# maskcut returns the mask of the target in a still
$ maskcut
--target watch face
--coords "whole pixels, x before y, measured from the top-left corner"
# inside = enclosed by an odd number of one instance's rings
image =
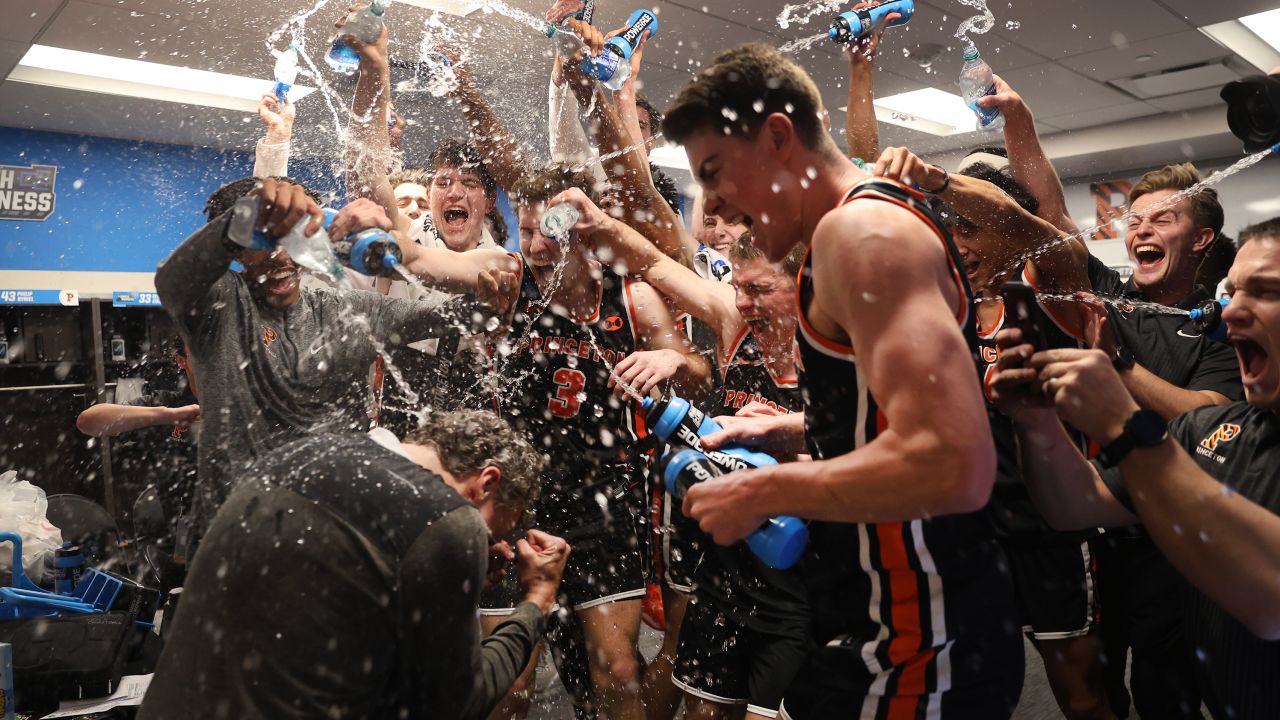
[[[1158,413],[1148,410],[1141,410],[1133,415],[1128,422],[1126,428],[1126,433],[1131,436],[1137,446],[1148,447],[1161,443],[1167,434],[1168,424]]]

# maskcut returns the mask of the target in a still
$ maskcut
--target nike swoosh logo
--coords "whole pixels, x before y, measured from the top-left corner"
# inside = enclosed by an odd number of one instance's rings
[[[1184,333],[1183,329],[1179,328],[1176,334],[1182,337],[1193,339],[1198,339],[1204,336],[1201,334],[1189,335]]]

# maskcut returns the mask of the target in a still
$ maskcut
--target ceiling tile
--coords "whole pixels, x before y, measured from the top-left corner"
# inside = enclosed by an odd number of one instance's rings
[[[1164,5],[1195,27],[1201,27],[1277,8],[1276,0],[1229,0],[1225,2],[1206,2],[1202,0],[1160,0]]]
[[[1061,64],[1094,80],[1104,81],[1163,71],[1229,56],[1230,52],[1197,30],[1190,30],[1130,44],[1123,48],[1110,47],[1102,50],[1063,58]],[[1143,56],[1150,57],[1145,61],[1137,60]]]
[[[1065,130],[1072,130],[1096,126],[1161,113],[1161,110],[1143,102],[1135,101],[1118,105],[1092,110],[1085,112],[1076,112],[1055,116],[1045,116],[1045,122],[1049,125]],[[1037,113],[1037,120],[1041,117]]]
[[[0,78],[6,78],[13,69],[26,53],[30,44],[23,42],[14,42],[6,40],[0,40]]]
[[[1225,114],[1225,104],[1220,96],[1220,89],[1215,87],[1166,97],[1147,100],[1147,104],[1168,112],[1178,112],[1205,107],[1221,105]]]
[[[995,33],[1052,58],[1069,56],[1137,42],[1151,38],[1192,29],[1185,21],[1166,10],[1153,0],[1129,0],[1105,2],[1097,0],[1087,3],[1052,0],[1010,0],[1008,8],[996,13]]]
[[[19,3],[15,0],[5,0],[4,20],[0,25],[0,40],[27,43],[31,43],[40,31],[60,7],[59,3],[52,1]]]
[[[1074,113],[1085,115],[1092,109],[1122,104],[1133,99],[1126,94],[1088,79],[1055,63],[1046,63],[1035,66],[1004,72],[997,71],[1026,101],[1038,116],[1049,117]]]

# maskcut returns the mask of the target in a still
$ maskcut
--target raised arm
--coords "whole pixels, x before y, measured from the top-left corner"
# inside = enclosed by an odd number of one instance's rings
[[[348,127],[347,143],[344,149],[344,160],[347,171],[347,193],[350,198],[368,198],[382,206],[397,232],[405,233],[409,231],[410,219],[399,211],[387,173],[394,160],[386,120],[389,112],[390,80],[387,50],[387,32],[385,28],[376,43],[366,44],[349,35],[343,39],[360,53],[359,72]]]
[[[677,330],[675,321],[661,295],[646,283],[628,280],[631,301],[635,311],[640,345],[649,353],[665,353],[666,361],[649,363],[646,374],[640,370],[641,394],[645,393],[659,382],[669,379],[674,382],[679,393],[687,397],[703,397],[712,384],[710,365],[706,357],[691,344],[685,334]],[[616,373],[629,381],[633,380],[627,373],[630,365],[638,361],[638,352],[618,363]]]
[[[613,103],[601,101],[592,104],[593,93],[605,93],[593,79],[583,74],[579,68],[581,53],[568,60],[562,69],[582,108],[592,107],[591,126],[601,156],[611,156],[603,162],[606,175],[623,186],[619,197],[626,222],[657,246],[664,254],[689,266],[698,243],[685,231],[679,217],[658,192],[649,173],[648,160],[639,136],[632,136],[624,125]],[[589,43],[604,42],[595,28],[575,23],[575,29],[581,29]]]
[[[445,248],[424,246],[405,241],[401,246],[404,256],[404,267],[418,277],[425,285],[453,293],[477,294],[481,289],[480,276],[495,270],[507,273],[520,272],[520,264],[515,257],[503,250],[494,248],[480,248],[463,252],[455,252]]]
[[[873,102],[874,98],[873,86],[874,58],[888,23],[899,18],[900,13],[888,13],[869,34],[855,42],[846,44],[845,50],[849,63],[849,87],[846,120],[846,137],[850,156],[861,159],[868,163],[879,157],[878,132]]]
[[[524,174],[526,163],[525,153],[520,145],[510,133],[478,87],[467,63],[458,61],[460,56],[455,50],[445,49],[446,53],[455,61],[454,70],[459,83],[451,95],[457,100],[466,119],[472,140],[481,153],[485,165],[499,185],[508,189],[514,187]]]
[[[1004,137],[1014,178],[1034,196],[1039,204],[1039,215],[1061,231],[1070,234],[1078,233],[1079,228],[1068,212],[1061,180],[1042,147],[1031,110],[1017,93],[998,76],[995,76],[996,93],[977,100],[981,107],[997,107],[1005,116]]]
[[[175,249],[157,268],[155,279],[157,292],[167,312],[184,328],[191,328],[195,315],[211,310],[208,300],[215,285],[229,270],[231,262],[239,256],[226,239],[232,211],[228,210],[199,229]],[[313,218],[305,231],[308,236],[320,229],[323,215],[319,207],[300,186],[263,178],[261,187],[249,193],[262,198],[256,224],[272,237],[281,237],[306,215]]]
[[[265,129],[265,135],[256,144],[253,176],[261,178],[287,176],[289,155],[291,150],[291,136],[295,113],[295,105],[286,98],[286,103],[282,106],[274,93],[263,94],[257,111]]]
[[[630,226],[611,217],[593,203],[580,189],[572,188],[552,199],[550,205],[568,202],[578,208],[581,218],[575,230],[591,242],[598,256],[629,274],[639,274],[673,304],[677,310],[694,316],[716,329],[721,337],[732,336],[744,324],[735,304],[735,293],[730,285],[701,278],[697,273],[667,256]]]

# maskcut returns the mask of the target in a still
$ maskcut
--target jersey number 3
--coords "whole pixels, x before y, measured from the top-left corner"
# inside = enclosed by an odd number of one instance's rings
[[[549,399],[548,409],[554,416],[562,418],[571,418],[578,414],[581,402],[580,397],[585,387],[586,378],[582,371],[560,367],[552,376],[557,388],[555,395]]]

